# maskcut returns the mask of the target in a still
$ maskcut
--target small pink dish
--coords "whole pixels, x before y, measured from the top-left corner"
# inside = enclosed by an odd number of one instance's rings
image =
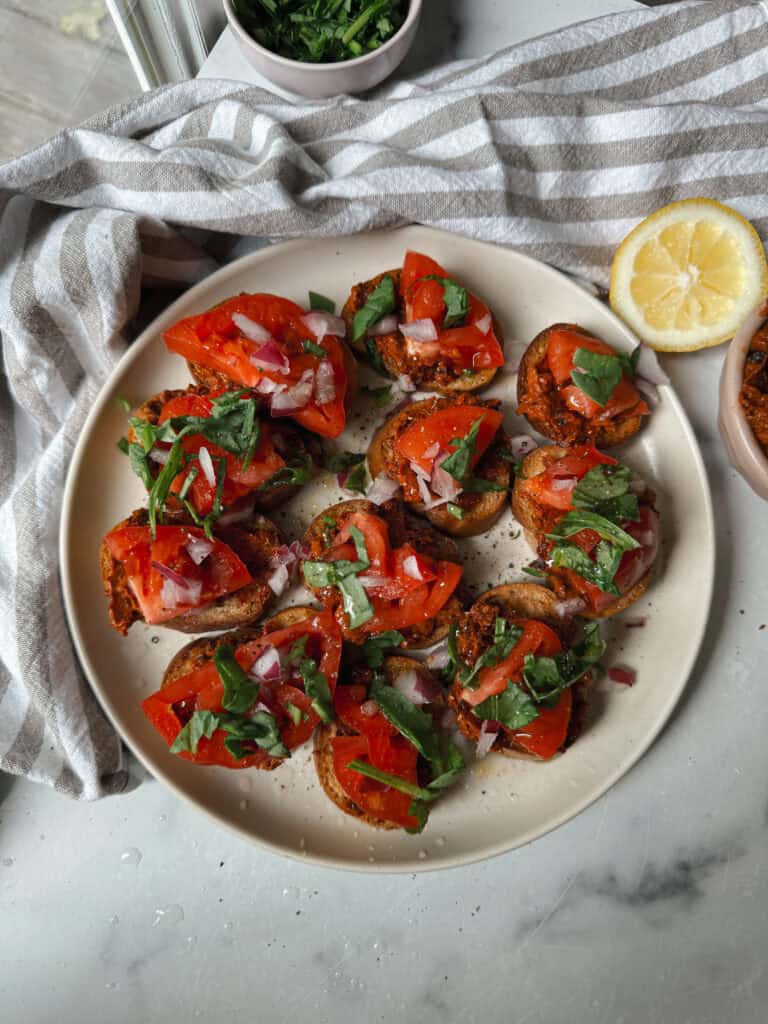
[[[742,386],[745,360],[753,337],[758,330],[768,319],[768,300],[764,299],[736,333],[728,348],[722,370],[720,383],[718,427],[731,463],[760,497],[768,500],[768,458],[758,442],[747,420],[738,397]]]

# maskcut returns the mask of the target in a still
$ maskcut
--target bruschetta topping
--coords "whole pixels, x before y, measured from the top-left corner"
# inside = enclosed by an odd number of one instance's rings
[[[224,374],[235,383],[256,390],[268,404],[273,415],[291,416],[308,429],[326,437],[336,437],[343,431],[346,419],[344,405],[348,382],[341,341],[343,322],[328,312],[305,312],[294,302],[269,294],[241,294],[202,314],[184,319],[163,334],[168,349],[187,358],[190,362]]]
[[[126,526],[113,531],[105,536],[105,543],[112,556],[121,563],[129,586],[138,604],[144,619],[149,624],[159,624],[241,588],[252,582],[252,577],[245,565],[230,547],[218,539],[208,540],[198,527],[158,526],[153,539],[149,526]]]
[[[203,665],[167,684],[141,704],[146,716],[170,746],[170,751],[199,764],[213,764],[231,768],[262,767],[272,758],[287,758],[292,750],[308,740],[318,723],[333,719],[333,698],[341,651],[341,637],[336,623],[328,613],[320,612],[294,624],[234,646],[218,643],[212,658]]]

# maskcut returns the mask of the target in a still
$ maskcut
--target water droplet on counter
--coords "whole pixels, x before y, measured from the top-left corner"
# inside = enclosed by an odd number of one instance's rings
[[[229,931],[233,930],[234,926],[233,922],[231,921],[226,921],[223,926],[225,930]]]
[[[126,849],[121,855],[121,861],[127,865],[136,866],[141,862],[143,855],[140,850],[134,847]]]
[[[441,847],[445,846],[446,842],[446,838],[443,836],[438,836],[435,841],[436,845],[436,846]]]
[[[161,823],[166,823],[168,819],[166,814],[161,814],[157,820]]]
[[[192,949],[197,943],[197,936],[191,935],[186,938],[186,944],[189,949]]]
[[[118,983],[115,981],[110,981],[105,984],[105,988],[110,990],[114,990],[118,988]]]
[[[14,858],[7,857],[2,860],[3,867],[9,868],[13,866],[14,862]]]
[[[421,860],[426,860],[428,855],[427,851],[422,849],[418,851],[418,858]]]
[[[119,922],[119,918],[117,914],[114,914],[110,916],[109,920],[109,924],[113,926],[115,926],[120,923]]]
[[[159,925],[168,926],[172,926],[178,924],[184,920],[184,912],[182,907],[177,904],[171,904],[161,908],[156,908],[155,913],[155,918],[152,926],[155,927]]]

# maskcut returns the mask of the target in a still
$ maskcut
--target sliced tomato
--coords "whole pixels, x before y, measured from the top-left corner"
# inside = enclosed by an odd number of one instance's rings
[[[520,730],[508,730],[508,734],[519,747],[531,754],[544,759],[552,758],[562,747],[566,740],[572,713],[573,703],[572,689],[569,688],[563,691],[554,707],[550,708],[544,705],[539,705],[539,716]]]
[[[372,570],[385,575],[389,569],[389,558],[390,550],[387,524],[379,517],[373,514],[362,512],[355,514],[346,520],[334,544],[345,545],[351,541],[351,527],[355,527],[361,531],[364,537],[366,549]],[[356,551],[352,550],[352,561],[356,556]]]
[[[598,354],[616,356],[616,350],[603,341],[566,329],[550,331],[547,349],[547,364],[556,382],[561,389],[562,398],[567,406],[586,418],[606,421],[632,409],[640,416],[649,412],[648,408],[634,384],[625,373],[605,406],[601,406],[570,381],[574,366],[574,355],[579,348]]]
[[[407,296],[415,283],[428,276],[433,275],[440,277],[447,277],[446,273],[443,267],[434,260],[423,254],[408,249],[405,256],[400,278],[400,291],[403,298]],[[442,304],[442,289],[440,296]]]
[[[169,350],[182,356],[191,362],[203,365],[222,373],[235,383],[253,388],[266,378],[281,386],[292,386],[298,382],[306,369],[316,372],[321,360],[320,356],[304,350],[303,341],[307,339],[316,342],[302,321],[304,311],[292,301],[270,294],[244,294],[228,300],[207,312],[180,321],[162,335]],[[319,405],[314,395],[304,406],[290,415],[309,430],[326,437],[337,437],[343,430],[346,422],[345,401],[348,384],[343,348],[338,338],[327,336],[319,341],[333,369],[335,392],[333,399]],[[256,367],[252,361],[262,345],[244,336],[232,319],[234,313],[239,313],[268,330],[289,362],[288,373]]]
[[[151,540],[149,526],[132,526],[116,529],[105,537],[105,544],[114,558],[122,564],[130,587],[138,603],[144,619],[149,624],[159,624],[193,608],[202,606],[224,595],[238,590],[252,582],[252,576],[243,562],[229,546],[214,537],[213,548],[200,565],[195,564],[186,548],[191,539],[205,540],[203,531],[196,527],[157,526],[155,540]],[[151,562],[162,565],[194,585],[200,584],[200,592],[197,601],[183,602],[176,593],[177,601],[171,608],[163,604],[164,576]]]
[[[425,473],[431,473],[435,455],[425,458],[424,453],[438,444],[441,451],[454,451],[456,446],[451,443],[454,439],[465,437],[477,420],[482,419],[470,468],[474,467],[493,441],[501,425],[503,417],[501,412],[479,406],[458,405],[438,410],[429,416],[415,421],[398,437],[396,444],[402,455],[410,462],[415,462]]]
[[[601,452],[592,444],[571,448],[568,455],[550,464],[543,473],[527,478],[522,485],[523,489],[539,503],[557,509],[565,511],[572,508],[571,502],[573,491],[579,481],[594,467],[601,464],[617,464],[617,460]]]
[[[395,823],[405,828],[418,828],[418,820],[408,813],[412,797],[375,780],[371,779],[348,767],[349,763],[355,760],[362,760],[384,771],[391,770],[374,762],[368,738],[361,736],[337,736],[332,741],[334,772],[341,787],[347,796],[363,810],[375,817]],[[416,767],[417,753],[412,747],[412,756],[408,759],[413,763],[406,768],[400,760],[398,770],[390,772],[414,784],[418,783]],[[394,758],[389,755],[389,746],[381,744],[377,752],[379,760],[391,764]]]
[[[517,626],[524,631],[509,656],[495,666],[482,669],[478,676],[478,686],[476,690],[466,689],[462,690],[461,699],[471,706],[476,706],[488,698],[504,691],[508,681],[517,682],[521,681],[525,655],[530,654],[550,657],[562,651],[562,644],[556,632],[544,623],[537,620],[521,619],[511,620],[511,624]]]

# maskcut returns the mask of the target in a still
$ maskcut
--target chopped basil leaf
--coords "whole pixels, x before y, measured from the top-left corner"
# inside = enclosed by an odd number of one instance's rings
[[[461,657],[458,648],[458,626],[453,622],[449,628],[447,643],[448,649],[449,659],[448,663],[441,673],[442,680],[446,683],[451,683],[458,673],[468,674],[470,670]]]
[[[220,727],[230,735],[225,741],[225,747],[236,759],[242,760],[253,752],[245,746],[243,742],[254,742],[271,756],[281,758],[289,758],[290,754],[283,742],[276,719],[270,712],[260,710],[248,717],[240,717],[228,716],[220,721]]]
[[[366,332],[372,326],[385,316],[393,312],[396,307],[396,299],[393,279],[387,275],[378,284],[369,295],[364,306],[356,312],[353,322],[353,341],[359,340]]]
[[[312,699],[312,707],[323,722],[329,723],[333,721],[333,708],[332,697],[326,677],[319,669],[315,661],[311,659],[303,659],[300,664],[300,673],[302,677],[306,694]]]
[[[191,487],[199,473],[198,467],[192,467],[186,475],[183,483],[178,493],[179,500],[184,501]]]
[[[546,578],[547,573],[541,569],[532,565],[521,567],[521,571],[529,575],[539,578]]]
[[[172,483],[184,464],[184,453],[179,441],[175,441],[170,450],[166,463],[162,466],[149,491],[148,506],[148,515],[152,537],[154,538],[158,511],[162,511]]]
[[[374,610],[365,590],[356,575],[348,575],[339,580],[338,587],[343,597],[343,608],[348,617],[350,629],[355,629],[362,625],[373,617]]]
[[[362,461],[349,471],[344,481],[343,488],[347,490],[365,494],[367,487],[367,473],[365,461]]]
[[[483,478],[471,477],[463,482],[463,490],[468,493],[502,492],[508,490],[505,486]]]
[[[297,706],[290,702],[286,702],[284,706],[290,717],[294,725],[299,725],[304,719],[304,714]]]
[[[333,473],[340,473],[351,467],[356,466],[364,462],[366,457],[365,453],[345,451],[326,453],[323,463],[324,468]]]
[[[629,354],[622,352],[617,352],[616,355],[620,362],[623,370],[629,378],[634,378],[641,353],[641,346],[639,343]]]
[[[338,587],[343,597],[343,608],[349,619],[349,627],[354,629],[368,621],[373,615],[373,608],[364,588],[355,574],[370,568],[370,562],[363,533],[353,525],[350,530],[358,558],[354,563],[346,559],[329,562],[307,560],[302,563],[302,572],[306,583],[310,588]]]
[[[242,714],[255,703],[258,697],[259,685],[249,678],[235,659],[233,647],[223,644],[216,647],[214,655],[214,663],[223,686],[224,692],[221,703],[224,708],[234,714]]]
[[[221,504],[223,489],[226,480],[227,470],[227,462],[225,457],[220,457],[216,459],[217,469],[217,483],[211,515],[215,520],[221,513]]]
[[[364,533],[357,527],[353,525],[349,528],[350,535],[353,541],[357,555],[358,561],[365,564],[365,568],[370,567],[370,559],[368,553]]]
[[[210,738],[219,727],[219,715],[208,710],[194,711],[191,717],[179,732],[170,748],[170,753],[188,752],[196,755],[199,742],[203,737]]]
[[[306,353],[311,354],[321,359],[327,357],[326,350],[318,344],[310,340],[307,339],[302,342],[303,348]]]
[[[625,550],[602,540],[596,545],[594,562],[578,545],[568,541],[561,541],[553,548],[552,555],[553,566],[557,568],[563,567],[572,569],[587,581],[592,583],[604,592],[620,597],[620,592],[615,582],[615,576]]]
[[[387,785],[396,790],[420,800],[428,801],[435,799],[429,791],[398,776],[375,767],[364,761],[356,759],[348,763],[347,767],[358,773]]]
[[[127,445],[127,452],[131,467],[134,473],[140,477],[147,490],[151,490],[154,482],[152,476],[145,452],[140,444],[131,443]]]
[[[420,754],[431,764],[436,765],[442,770],[442,758],[432,717],[426,712],[416,706],[403,694],[375,678],[370,689],[370,698],[378,704],[380,710],[391,724],[416,747]]]
[[[321,294],[310,290],[308,294],[310,310],[319,310],[327,312],[331,314],[335,314],[335,302],[331,299]]]
[[[536,719],[540,713],[533,699],[527,694],[515,683],[508,681],[505,689],[502,693],[491,696],[472,709],[475,715],[482,720],[491,720],[500,722],[505,728],[512,730],[520,729]]]
[[[116,443],[116,447],[125,455],[129,455],[129,445],[128,441],[126,437],[121,437]]]
[[[453,438],[450,443],[454,448],[451,454],[441,462],[441,468],[462,484],[470,472],[472,459],[475,453],[477,441],[482,420],[482,415],[473,424],[464,438]]]
[[[285,659],[286,664],[292,664],[302,660],[306,655],[306,648],[308,639],[308,635],[304,634],[293,643]]]
[[[132,408],[131,402],[124,396],[118,395],[116,398],[117,403],[122,407],[125,412],[130,412]]]
[[[376,338],[366,338],[364,343],[367,357],[374,370],[383,376],[390,376],[384,364],[376,342]]]
[[[416,818],[418,823],[416,827],[412,828],[406,828],[405,831],[409,834],[420,834],[423,830],[427,823],[429,815],[429,805],[425,800],[413,799],[410,804],[408,810],[409,815]]]
[[[368,638],[363,645],[363,655],[369,667],[376,669],[382,666],[387,651],[398,648],[405,638],[403,634],[396,630],[389,630]]]
[[[579,348],[574,353],[573,362],[574,368],[571,374],[571,381],[590,398],[602,407],[606,406],[623,375],[622,364],[615,355],[605,355],[593,352],[587,349]]]
[[[539,703],[556,701],[564,689],[576,682],[602,657],[606,646],[600,635],[600,628],[598,622],[587,622],[584,627],[582,639],[577,645],[552,657],[538,656],[527,654],[524,660],[523,679],[534,699]]]
[[[511,625],[503,618],[497,617],[495,621],[493,644],[482,653],[471,669],[467,667],[459,670],[458,677],[463,686],[472,689],[477,689],[475,678],[482,669],[496,666],[509,656],[522,635],[522,630],[519,626]]]
[[[373,387],[363,386],[361,390],[372,397],[377,405],[384,406],[388,404],[391,398],[392,385],[386,385],[379,387]]]
[[[637,496],[630,492],[632,473],[629,468],[620,464],[612,465],[600,464],[588,471],[575,487],[570,501],[575,508],[591,511],[614,522],[639,519],[639,505]]]
[[[582,509],[577,509],[566,513],[546,536],[557,541],[563,538],[568,538],[586,529],[591,530],[596,533],[604,540],[619,548],[623,551],[628,551],[640,547],[639,542],[619,526],[604,517]]]
[[[465,516],[464,510],[457,504],[450,502],[446,505],[447,512],[455,518],[459,520],[463,520]]]
[[[285,465],[259,486],[258,490],[265,490],[280,486],[297,486],[305,484],[312,478],[313,470],[313,463],[311,457],[307,454],[288,457]]]
[[[428,275],[422,280],[434,280],[443,286],[444,290],[443,300],[446,307],[446,311],[442,327],[447,328],[463,325],[468,314],[468,295],[467,290],[458,284],[455,280],[435,275]]]

